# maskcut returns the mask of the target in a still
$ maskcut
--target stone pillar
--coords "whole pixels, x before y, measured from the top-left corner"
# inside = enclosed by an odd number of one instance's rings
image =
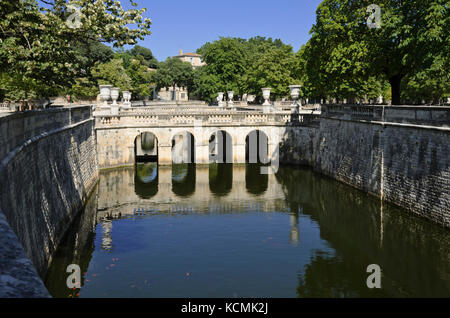
[[[246,161],[246,150],[245,139],[243,144],[238,142],[233,144],[233,163],[245,163]]]
[[[172,163],[172,146],[171,144],[167,144],[159,143],[158,146],[158,163],[161,165],[171,165]]]

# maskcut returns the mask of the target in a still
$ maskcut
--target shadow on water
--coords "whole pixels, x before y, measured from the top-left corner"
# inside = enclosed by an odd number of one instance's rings
[[[245,174],[246,188],[249,193],[256,195],[260,195],[267,191],[268,185],[268,174],[261,174],[261,170],[262,164],[247,164],[245,168]]]
[[[196,185],[196,164],[173,164],[172,167],[172,189],[173,193],[180,197],[189,197],[195,193]]]
[[[233,166],[225,164],[209,166],[209,188],[219,203],[230,192],[245,199],[245,187],[252,196],[277,191],[281,202],[290,213],[271,212],[262,214],[242,213],[238,218],[222,214],[216,218],[186,215],[175,219],[155,216],[145,223],[145,219],[116,221],[113,236],[99,215],[116,208],[106,205],[105,211],[97,209],[103,197],[108,195],[108,191],[91,197],[82,215],[74,222],[54,257],[45,282],[51,294],[57,297],[75,297],[78,290],[69,291],[66,286],[66,269],[68,264],[79,264],[83,273],[87,272],[93,255],[107,253],[112,258],[122,247],[128,254],[133,247],[136,254],[142,248],[146,259],[151,252],[156,261],[151,268],[160,267],[160,271],[155,270],[154,275],[162,283],[153,295],[172,292],[168,284],[176,284],[188,294],[203,295],[212,283],[212,277],[224,276],[223,287],[229,279],[249,294],[296,297],[450,297],[450,244],[449,231],[395,207],[381,203],[378,199],[353,188],[317,174],[309,169],[282,166],[274,178],[257,174],[257,166],[247,166],[245,173],[246,186],[233,185]],[[158,168],[145,165],[116,172],[109,172],[110,178],[102,178],[104,185],[113,182],[124,184],[119,193],[127,191],[133,192],[133,185],[125,180],[135,180],[134,189],[138,197],[152,198],[158,187]],[[173,198],[189,195],[201,190],[195,188],[196,178],[195,165],[182,165],[172,170]],[[204,289],[184,283],[184,276],[178,280],[171,280],[177,272],[190,252],[195,254],[190,261],[199,266],[197,279],[204,275],[205,281],[195,281]],[[365,283],[369,275],[366,271],[369,264],[378,264],[382,271],[382,290],[370,290]],[[269,234],[274,241],[253,241],[259,233]],[[144,260],[141,267],[133,267],[133,272],[140,273],[149,269]],[[217,265],[202,267],[202,255]],[[269,284],[260,278],[270,275],[266,267],[275,278]],[[121,274],[135,280],[127,266]],[[124,276],[110,277],[116,284],[122,283]],[[264,223],[266,216],[282,223]],[[99,246],[94,247],[95,231],[103,238],[95,240]],[[155,239],[142,240],[142,232]],[[195,253],[198,244],[203,248],[200,254]],[[267,266],[257,266],[263,259]],[[226,232],[234,234],[222,239]],[[180,238],[184,242],[177,251]],[[144,250],[153,241],[152,249]],[[236,179],[240,170],[235,167]],[[103,226],[96,226],[96,218]],[[240,262],[249,266],[235,266]],[[86,283],[82,275],[82,287]],[[253,253],[260,248],[261,254]],[[106,287],[96,285],[99,290]],[[173,250],[167,252],[167,245]],[[223,253],[232,249],[233,253]]]
[[[94,243],[96,234],[95,235],[97,204],[97,197],[98,185],[97,188],[88,200],[82,213],[74,220],[60,244],[47,273],[46,278],[44,282],[50,294],[55,297],[77,297],[79,289],[68,290],[66,283],[67,277],[71,274],[66,272],[67,267],[72,264],[76,264],[80,266],[81,272],[81,288],[85,283],[85,276],[95,249]]]
[[[289,168],[280,170],[276,176],[284,188],[287,203],[293,208],[299,205],[304,215],[308,216],[319,225],[321,238],[327,241],[336,252],[332,254],[314,250],[308,263],[299,275],[299,285],[297,291],[298,297],[435,297],[450,296],[450,282],[449,278],[450,260],[450,239],[448,231],[398,208],[381,202],[376,198],[348,186],[318,175],[309,170]],[[378,264],[383,272],[381,290],[367,289],[366,280],[369,275],[366,271],[369,264]]]
[[[209,184],[210,190],[214,195],[219,196],[225,196],[232,191],[233,181],[233,164],[218,163],[214,163],[209,165]]]
[[[150,199],[158,193],[159,180],[158,165],[157,163],[137,163],[135,166],[135,183],[134,181],[135,192],[140,198],[145,199]]]

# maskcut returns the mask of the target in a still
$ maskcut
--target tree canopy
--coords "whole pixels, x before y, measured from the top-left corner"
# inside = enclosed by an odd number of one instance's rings
[[[153,72],[151,75],[152,82],[155,83],[157,89],[173,87],[187,87],[192,85],[194,73],[192,65],[188,62],[184,62],[177,58],[169,58],[165,61],[160,63],[156,72]]]
[[[101,1],[97,0],[56,0],[42,1],[30,0],[10,1],[0,0],[0,56],[1,88],[10,92],[15,90],[27,92],[32,91],[42,93],[49,90],[69,88],[81,77],[85,77],[96,62],[106,62],[111,56],[111,51],[99,43],[106,42],[117,48],[127,44],[135,44],[150,33],[151,20],[142,18],[145,9],[135,9],[123,10],[120,1],[114,0]],[[75,25],[68,23],[75,13],[77,19]],[[136,2],[129,0],[133,6],[137,6]]]
[[[207,43],[197,50],[197,54],[201,54],[206,65],[196,70],[194,78],[194,95],[206,100],[213,100],[219,91],[225,92],[232,90],[237,95],[247,93],[262,96],[261,87],[273,87],[273,96],[278,97],[288,95],[288,86],[296,83],[294,68],[296,64],[294,51],[292,47],[284,44],[281,40],[262,37],[256,37],[247,39],[223,37],[211,43]]]
[[[356,1],[352,0],[325,0],[318,6],[316,22],[311,30],[311,39],[298,54],[298,65],[307,89],[317,96],[331,96],[343,98],[357,97],[382,89],[386,80],[390,84],[393,104],[400,104],[402,98],[401,91],[410,92],[414,91],[420,94],[420,90],[428,91],[428,95],[439,97],[448,89],[449,49],[450,14],[448,0],[411,0],[407,1],[385,0],[376,1],[381,9],[381,28],[369,28],[367,22],[370,13],[366,10],[372,2],[367,0]]]

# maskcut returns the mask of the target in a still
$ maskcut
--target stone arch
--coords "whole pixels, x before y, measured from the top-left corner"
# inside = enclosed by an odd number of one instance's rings
[[[196,145],[195,138],[194,134],[187,130],[185,131],[181,131],[174,133],[171,139],[172,155],[172,163],[177,164],[191,164],[196,163]]]
[[[232,134],[225,130],[221,129],[217,129],[210,135],[208,143],[209,143],[209,163],[233,163],[233,141]]]
[[[245,154],[246,163],[255,164],[267,164],[270,162],[269,145],[269,136],[263,130],[257,129],[249,132],[245,139],[245,148],[246,156]]]
[[[146,162],[157,162],[159,153],[159,140],[157,136],[152,132],[145,131],[140,133],[136,136],[134,142],[134,147],[135,161],[137,162],[141,161]]]

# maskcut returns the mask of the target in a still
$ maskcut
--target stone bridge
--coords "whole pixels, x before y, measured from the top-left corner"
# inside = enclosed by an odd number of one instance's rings
[[[298,114],[294,114],[290,111],[245,107],[232,110],[224,110],[216,107],[200,106],[168,107],[145,107],[137,109],[121,111],[118,115],[111,115],[109,111],[98,111],[94,112],[99,162],[100,168],[113,167],[133,164],[137,158],[143,158],[152,159],[162,165],[169,165],[173,163],[191,163],[206,164],[212,162],[241,163],[258,161],[265,163],[274,159],[277,154],[278,146],[286,128],[291,125],[308,125],[315,122],[318,118],[318,112],[311,111],[302,111]],[[253,158],[252,146],[259,155],[259,158]]]

